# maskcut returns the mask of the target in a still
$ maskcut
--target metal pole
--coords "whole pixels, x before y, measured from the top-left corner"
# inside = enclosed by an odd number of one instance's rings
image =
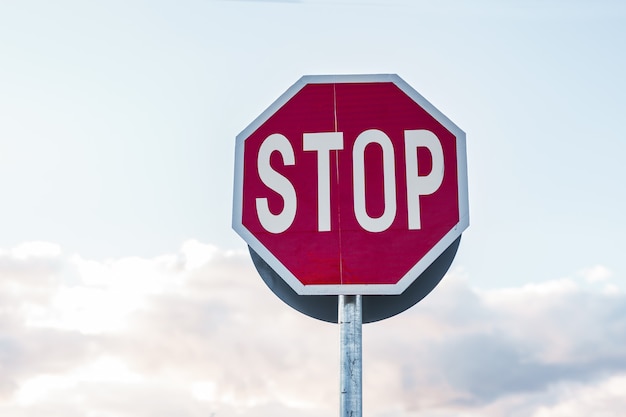
[[[340,417],[362,417],[362,299],[361,295],[339,295],[339,304],[338,319],[340,327]]]

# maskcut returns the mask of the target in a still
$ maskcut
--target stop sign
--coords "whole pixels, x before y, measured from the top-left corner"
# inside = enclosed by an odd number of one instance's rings
[[[289,89],[238,136],[236,143],[233,227],[256,253],[299,295],[332,295],[343,294],[388,295],[400,294],[459,237],[469,224],[467,188],[465,134],[455,125],[397,75],[343,75],[339,76],[305,76]]]

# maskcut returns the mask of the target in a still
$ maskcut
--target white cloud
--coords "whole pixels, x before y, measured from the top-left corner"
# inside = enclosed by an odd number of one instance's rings
[[[540,407],[531,417],[584,417],[591,416],[614,417],[621,417],[626,409],[626,396],[623,395],[626,391],[626,374],[623,373],[586,384],[565,384],[554,389],[557,393],[557,399],[555,404]]]
[[[579,273],[587,282],[591,283],[604,282],[608,280],[612,277],[613,273],[610,269],[602,265],[595,265],[595,266],[581,270]]]
[[[273,415],[279,417],[295,414],[314,417],[338,412],[338,327],[311,319],[287,307],[262,283],[245,252],[229,253],[194,240],[184,244],[179,252],[150,259],[132,257],[99,261],[83,259],[79,255],[65,256],[61,250],[31,251],[32,255],[19,257],[13,249],[0,253],[0,415],[15,417],[50,416],[84,416],[87,409],[95,416],[196,416]],[[469,416],[489,417],[567,415],[568,406],[589,410],[596,403],[610,411],[624,408],[610,393],[621,389],[626,368],[626,306],[624,293],[616,287],[611,294],[583,287],[566,279],[490,291],[476,291],[461,270],[452,270],[433,293],[410,310],[399,316],[364,327],[364,404],[367,414],[378,417]]]
[[[18,405],[25,406],[31,406],[46,401],[53,400],[61,392],[66,392],[86,383],[101,383],[130,384],[144,383],[145,379],[140,375],[129,370],[126,364],[118,358],[103,355],[84,365],[64,374],[41,374],[27,380],[20,386],[15,395],[15,400]]]
[[[191,384],[191,390],[192,394],[197,400],[202,401],[213,402],[218,399],[216,394],[217,388],[217,384],[213,381],[199,381]]]
[[[22,260],[30,258],[57,258],[61,253],[61,249],[59,245],[49,242],[37,241],[23,243],[11,249],[8,253],[11,256],[19,260]]]
[[[185,267],[188,269],[196,269],[210,262],[213,258],[219,252],[218,248],[212,245],[204,244],[195,240],[189,240],[182,245],[181,252],[185,260]]]

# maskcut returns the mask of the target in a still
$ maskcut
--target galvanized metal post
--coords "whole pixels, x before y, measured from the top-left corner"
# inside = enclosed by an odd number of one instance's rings
[[[340,327],[340,417],[362,417],[362,299],[361,295],[339,295],[339,304],[338,319]]]

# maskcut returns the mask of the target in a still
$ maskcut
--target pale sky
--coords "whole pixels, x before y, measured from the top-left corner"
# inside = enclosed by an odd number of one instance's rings
[[[364,415],[373,417],[524,416],[538,417],[621,416],[626,406],[626,284],[622,239],[626,231],[625,163],[626,139],[622,125],[626,93],[626,6],[621,1],[322,1],[203,1],[165,2],[129,1],[88,2],[3,1],[0,5],[0,381],[0,415],[9,417],[242,416],[319,416],[338,413],[338,327],[302,316],[278,300],[264,285],[251,264],[244,242],[231,230],[234,138],[302,75],[396,73],[467,133],[470,224],[449,274],[429,297],[402,315],[364,328]]]

